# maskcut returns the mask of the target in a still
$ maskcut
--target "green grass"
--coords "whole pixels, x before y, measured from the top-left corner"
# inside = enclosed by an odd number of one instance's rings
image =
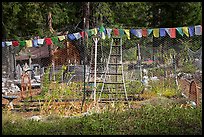
[[[140,109],[134,110],[129,110],[122,112],[115,111],[109,112],[107,111],[103,113],[99,114],[96,113],[91,115],[77,118],[61,118],[57,116],[51,116],[47,118],[43,121],[35,121],[23,119],[18,115],[6,112],[3,111],[2,122],[2,134],[5,135],[105,135],[103,134],[110,135],[149,135],[147,134],[154,135],[202,135],[202,112],[201,108],[194,108],[196,109],[188,108],[180,108],[179,106],[173,105],[166,107],[160,105],[154,106],[150,105],[146,105]]]

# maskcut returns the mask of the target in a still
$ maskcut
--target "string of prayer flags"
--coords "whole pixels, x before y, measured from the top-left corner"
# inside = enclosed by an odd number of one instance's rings
[[[176,29],[179,33],[182,37],[184,34],[182,30],[182,27],[177,27]]]
[[[126,34],[128,39],[130,39],[130,30],[128,29],[124,29],[124,31]]]
[[[195,27],[191,26],[189,28],[189,34],[191,38],[194,34],[194,28]]]
[[[159,36],[159,28],[155,28],[154,30],[153,28],[153,36],[158,38]]]
[[[189,27],[182,27],[182,29],[184,33],[187,37],[189,37],[188,28]]]
[[[197,25],[196,27],[195,25],[195,35],[202,35],[202,26],[201,25]]]

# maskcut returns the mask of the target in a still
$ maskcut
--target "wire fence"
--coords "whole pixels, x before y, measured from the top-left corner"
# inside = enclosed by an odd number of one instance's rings
[[[127,84],[135,81],[144,84],[147,77],[152,80],[163,79],[170,77],[175,78],[175,83],[177,77],[188,73],[191,77],[197,78],[202,83],[202,36],[194,36],[190,37],[184,36],[183,37],[171,38],[168,36],[156,38],[152,36],[138,38],[132,35],[130,40],[124,35],[122,38],[122,53],[123,73],[128,90],[139,87],[136,82],[132,87]],[[67,39],[61,42],[62,46],[56,45],[50,46],[42,45],[38,47],[26,48],[19,52],[19,47],[8,46],[2,47],[2,76],[11,79],[20,79],[22,74],[26,67],[28,67],[33,71],[30,73],[31,79],[35,76],[40,76],[42,79],[49,67],[49,80],[53,82],[57,80],[68,85],[71,82],[80,82],[86,89],[87,85],[86,84],[91,77],[95,75],[90,73],[90,70],[94,68],[93,62],[96,56],[95,55],[96,50],[93,38],[92,36],[87,39],[80,39],[72,41]],[[97,44],[97,64],[96,73],[104,72],[110,52],[111,36],[110,38],[106,37],[104,40],[100,38]],[[201,77],[195,77],[194,73],[201,73]],[[101,75],[97,75],[97,80],[103,78]],[[57,75],[61,75],[59,79],[57,79]],[[84,87],[79,89],[83,91]],[[74,33],[75,30],[69,31]]]

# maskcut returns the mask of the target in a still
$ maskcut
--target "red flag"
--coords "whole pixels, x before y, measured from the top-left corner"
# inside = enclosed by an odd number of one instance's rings
[[[142,29],[142,35],[143,37],[147,37],[147,29],[143,28],[145,29]]]
[[[19,42],[17,41],[12,41],[12,44],[14,47],[19,46]]]
[[[169,29],[170,33],[170,37],[172,38],[176,38],[176,28],[171,28]]]
[[[119,36],[119,30],[117,29],[113,29],[114,36]]]
[[[45,38],[44,40],[47,46],[51,45],[52,43],[52,42],[51,38]]]
[[[84,37],[84,31],[83,31],[81,33],[80,31],[80,35],[82,36],[83,39]]]

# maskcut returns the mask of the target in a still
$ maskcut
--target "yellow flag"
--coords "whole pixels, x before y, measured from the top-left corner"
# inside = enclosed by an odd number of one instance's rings
[[[93,32],[94,30],[94,35],[97,35],[97,28],[94,28]]]
[[[106,33],[102,32],[102,39],[105,39],[105,34]]]
[[[62,36],[58,36],[60,42],[61,41],[65,39],[65,36],[63,34]]]
[[[32,47],[32,40],[25,40],[26,44],[26,47]]]
[[[130,30],[126,29],[124,29],[124,30],[126,34],[128,39],[130,40]]]
[[[189,36],[188,27],[182,27],[183,32],[188,38]]]
[[[153,29],[153,33],[154,37],[159,37],[159,28],[155,28],[157,29]]]

